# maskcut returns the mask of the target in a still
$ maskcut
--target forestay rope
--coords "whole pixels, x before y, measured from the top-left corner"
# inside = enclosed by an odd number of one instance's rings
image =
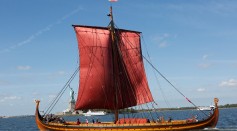
[[[189,99],[180,91],[164,76],[159,70],[158,72],[158,68],[157,70],[152,63],[144,56],[143,57],[154,70],[158,73],[159,73],[159,75],[169,83],[175,90],[179,93],[190,103],[195,107],[199,109],[198,106],[197,106]],[[208,116],[206,113],[201,110],[200,109],[201,112],[207,116]]]
[[[72,75],[60,91],[55,98],[51,103],[47,110],[44,112],[44,115],[49,114],[55,106],[65,91],[69,86],[70,88],[70,84],[75,77],[76,75],[79,71],[79,66],[78,66]]]

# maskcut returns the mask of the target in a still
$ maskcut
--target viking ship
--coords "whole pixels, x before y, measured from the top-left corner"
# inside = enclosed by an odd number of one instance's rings
[[[135,117],[131,114],[130,117],[120,117],[119,112],[120,110],[149,103],[155,103],[147,81],[143,60],[146,59],[142,54],[141,43],[141,32],[116,28],[113,18],[112,7],[110,7],[110,12],[108,15],[110,18],[110,22],[108,27],[89,26],[79,25],[73,25],[77,37],[80,62],[77,72],[79,72],[79,86],[77,100],[75,106],[75,110],[103,109],[112,111],[115,119],[109,122],[91,123],[77,123],[74,121],[65,121],[61,123],[50,122],[45,120],[45,115],[41,115],[39,111],[39,105],[40,101],[36,99],[36,106],[35,117],[37,126],[41,130],[53,130],[57,131],[61,130],[74,131],[96,131],[98,130],[103,131],[107,130],[112,131],[138,131],[181,130],[186,130],[210,128],[214,128],[218,121],[219,112],[218,107],[218,98],[214,98],[215,107],[210,115],[206,115],[205,119],[198,120],[194,119],[174,120],[166,120],[163,118],[158,121],[151,119],[150,120],[145,117]],[[192,103],[186,96],[185,98]],[[72,75],[75,76],[76,72]],[[157,69],[153,66],[156,71]]]

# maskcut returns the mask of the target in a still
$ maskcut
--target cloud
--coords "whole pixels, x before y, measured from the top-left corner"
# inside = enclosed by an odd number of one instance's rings
[[[203,92],[207,90],[204,88],[198,88],[197,91],[199,92]]]
[[[209,7],[209,11],[217,14],[220,15],[228,16],[229,15],[235,13],[236,9],[237,9],[235,5],[236,5],[236,4],[235,0],[234,2],[216,2],[216,1],[211,5],[213,5],[210,9]],[[206,9],[208,9],[207,7]]]
[[[2,50],[0,50],[0,53],[3,53],[10,52],[10,51],[25,45],[29,43],[30,43],[39,36],[43,34],[45,32],[49,31],[53,25],[48,25],[48,26],[38,31],[34,34],[30,36],[24,40],[9,47]]]
[[[52,73],[47,76],[49,77],[47,78],[52,79],[65,76],[66,75],[68,74],[64,71],[58,71],[53,73]]]
[[[40,94],[37,92],[33,92],[32,95],[35,95],[33,96],[38,95]]]
[[[32,67],[27,65],[25,66],[17,66],[17,69],[20,70],[30,70],[31,68]]]
[[[220,60],[216,59],[213,60],[212,58],[211,60],[209,59],[210,55],[204,54],[200,59],[200,64],[199,62],[198,67],[202,68],[203,69],[210,68],[208,67],[219,65],[225,65],[233,67],[231,68],[236,68],[237,66],[237,62],[236,60],[228,59],[230,60],[224,59],[226,60],[218,59]]]
[[[75,9],[69,13],[65,15],[58,20],[52,24],[50,24],[44,28],[41,29],[24,40],[9,47],[4,49],[0,50],[0,53],[3,53],[10,52],[10,51],[25,45],[30,43],[35,39],[46,32],[50,31],[52,27],[56,26],[56,25],[60,24],[65,20],[75,14],[81,10],[83,9],[80,7],[79,7]]]
[[[12,96],[5,96],[7,97],[2,97],[4,98],[0,99],[0,102],[3,102],[11,100],[20,100],[21,98],[22,97]]]
[[[230,80],[223,81],[218,85],[221,87],[237,87],[237,79],[228,79]]]
[[[52,99],[56,97],[56,95],[52,94],[48,96],[51,100]]]
[[[43,76],[48,77],[52,78],[50,77],[55,77],[64,76],[68,74],[67,72],[63,71],[59,71],[57,72],[43,72],[37,73],[39,72],[35,73],[34,72],[30,73],[12,73],[14,74],[6,73],[0,73],[0,78],[3,77],[3,78],[10,77],[28,77]],[[31,69],[31,67],[23,66],[17,67],[18,70],[24,70]],[[2,80],[0,80],[0,84],[4,84],[5,82],[5,84],[9,83],[9,82]]]
[[[205,69],[210,67],[212,65],[209,63],[202,63],[198,65],[200,68]]]
[[[167,33],[166,33],[159,35],[155,35],[151,37],[151,39],[153,42],[158,43],[159,47],[162,48],[169,46],[168,39],[172,38],[176,38],[176,35],[173,36]]]
[[[232,63],[233,67],[237,67],[237,63],[233,63],[233,65]]]
[[[162,47],[167,47],[168,45],[166,41],[162,42],[159,44],[159,47],[164,48]]]
[[[67,73],[64,71],[58,71],[57,74],[60,75],[65,75]]]
[[[209,55],[205,54],[202,56],[202,63],[198,64],[198,68],[199,67],[203,69],[206,69],[210,67],[212,64],[211,65],[212,62],[208,60]]]
[[[10,85],[9,84],[11,83],[8,81],[4,80],[0,80],[0,86]]]
[[[204,54],[206,55],[203,55],[202,59],[205,60],[208,58],[208,55]]]

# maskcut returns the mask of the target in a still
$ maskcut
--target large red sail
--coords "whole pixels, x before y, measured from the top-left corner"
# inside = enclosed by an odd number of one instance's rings
[[[80,75],[78,95],[75,109],[120,109],[146,103],[153,101],[151,93],[149,89],[145,73],[141,52],[140,37],[140,33],[134,31],[120,30],[116,29],[117,39],[117,50],[115,51],[113,50],[111,34],[109,28],[100,27],[78,26],[74,26],[78,42],[79,53],[80,61]]]

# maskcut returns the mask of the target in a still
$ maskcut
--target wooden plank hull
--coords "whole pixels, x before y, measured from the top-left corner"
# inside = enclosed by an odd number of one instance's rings
[[[219,110],[216,102],[216,108],[211,116],[205,120],[197,122],[188,122],[185,120],[175,120],[171,122],[166,122],[168,121],[157,123],[152,123],[128,124],[118,124],[110,123],[90,124],[82,124],[78,125],[77,126],[75,122],[67,122],[63,124],[51,123],[46,123],[42,121],[42,118],[40,114],[38,109],[39,107],[39,101],[36,101],[36,110],[35,115],[36,123],[39,129],[43,131],[45,130],[60,131],[66,130],[69,131],[119,131],[132,131],[130,130],[137,131],[151,131],[178,130],[189,130],[196,129],[213,128],[215,127],[218,121],[219,114]],[[218,99],[215,100],[218,102]]]

